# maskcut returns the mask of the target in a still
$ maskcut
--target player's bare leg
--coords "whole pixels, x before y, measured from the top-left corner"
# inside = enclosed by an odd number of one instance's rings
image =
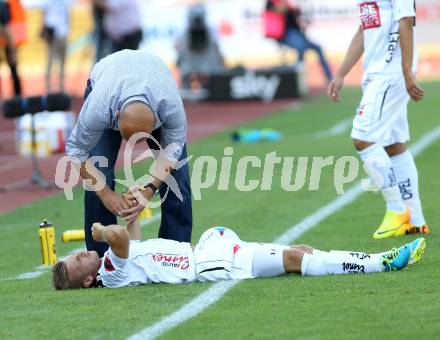
[[[303,257],[305,253],[301,248],[292,247],[283,251],[283,259],[284,269],[286,273],[294,273],[301,274],[301,266],[303,259]]]

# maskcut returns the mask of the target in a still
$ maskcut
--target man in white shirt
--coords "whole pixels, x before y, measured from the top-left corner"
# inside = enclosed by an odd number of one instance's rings
[[[130,239],[139,239],[139,224],[132,224],[127,227],[112,225],[105,227],[97,222],[92,227],[93,236],[96,241],[107,242],[110,247],[101,260],[96,251],[83,251],[58,262],[53,269],[53,287],[58,290],[98,287],[114,288],[162,282],[174,284],[198,281],[216,281],[279,276],[289,273],[316,276],[334,274],[368,273],[399,270],[418,261],[425,249],[425,240],[420,238],[399,248],[394,248],[390,251],[377,254],[369,254],[361,252],[333,251],[320,251],[306,245],[287,246],[267,243],[244,242],[230,229],[223,227],[215,227],[207,230],[194,248],[188,243],[162,239],[155,239],[144,241],[130,241]]]
[[[344,78],[364,53],[364,73],[362,82],[363,96],[354,119],[351,137],[368,173],[374,179],[375,185],[381,192],[386,202],[386,214],[382,223],[373,235],[374,238],[383,238],[411,234],[430,233],[422,211],[419,194],[417,169],[413,158],[406,146],[409,136],[407,113],[407,105],[410,97],[415,101],[423,100],[424,92],[417,82],[415,76],[417,65],[417,55],[414,44],[414,36],[416,17],[414,0],[380,0],[372,1],[358,0],[361,24],[353,37],[342,65],[328,87],[328,95],[332,101],[340,101],[339,92],[343,86]]]

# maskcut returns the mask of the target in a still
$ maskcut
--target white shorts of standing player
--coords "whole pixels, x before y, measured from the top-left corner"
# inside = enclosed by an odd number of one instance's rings
[[[409,130],[407,116],[407,106],[409,99],[405,86],[405,82],[401,72],[396,73],[380,74],[368,74],[364,75],[362,82],[363,95],[355,117],[353,121],[353,127],[351,137],[362,141],[378,143],[383,146],[387,146],[397,143],[406,143],[409,139]]]

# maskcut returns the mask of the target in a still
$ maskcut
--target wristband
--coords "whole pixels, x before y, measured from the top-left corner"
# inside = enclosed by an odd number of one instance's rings
[[[145,185],[144,188],[144,189],[149,188],[153,191],[153,196],[155,196],[159,191],[159,190],[153,183],[149,183]]]

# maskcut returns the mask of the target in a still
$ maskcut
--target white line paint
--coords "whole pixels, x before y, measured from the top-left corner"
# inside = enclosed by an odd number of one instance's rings
[[[151,326],[129,337],[128,340],[153,339],[161,335],[167,331],[173,328],[195,316],[219,300],[233,287],[241,281],[222,281],[214,284],[207,290],[173,313]]]
[[[16,279],[20,280],[27,279],[32,279],[36,278],[40,276],[49,269],[47,268],[46,268],[43,270],[33,272],[29,272],[21,274],[16,277]]]
[[[130,340],[149,339],[153,339],[197,315],[210,306],[219,300],[233,287],[241,281],[223,281],[214,284],[207,290],[171,314],[151,326],[144,329],[128,338]],[[285,232],[274,240],[275,243],[286,244],[292,243],[307,231],[315,227],[321,222],[341,209],[356,200],[363,192],[359,184],[358,184],[346,191],[344,195],[340,196],[311,215],[308,216]],[[409,148],[415,157],[420,154],[440,137],[440,126],[425,135]]]
[[[316,139],[321,139],[335,136],[340,135],[346,132],[352,125],[352,120],[353,119],[349,118],[341,121],[337,123],[328,129],[320,132],[314,133],[313,137]]]
[[[33,271],[20,274],[15,277],[4,278],[0,278],[0,282],[4,281],[21,280],[32,279],[37,278],[45,273],[51,269],[51,266],[48,266],[40,265],[36,267],[35,266],[34,271]],[[148,220],[141,223],[141,226],[146,226],[160,219],[161,215],[160,213],[152,216],[152,218]],[[59,260],[63,260],[64,258],[68,256],[76,253],[80,251],[85,250],[85,248],[78,248],[71,251],[65,256],[60,258]]]

